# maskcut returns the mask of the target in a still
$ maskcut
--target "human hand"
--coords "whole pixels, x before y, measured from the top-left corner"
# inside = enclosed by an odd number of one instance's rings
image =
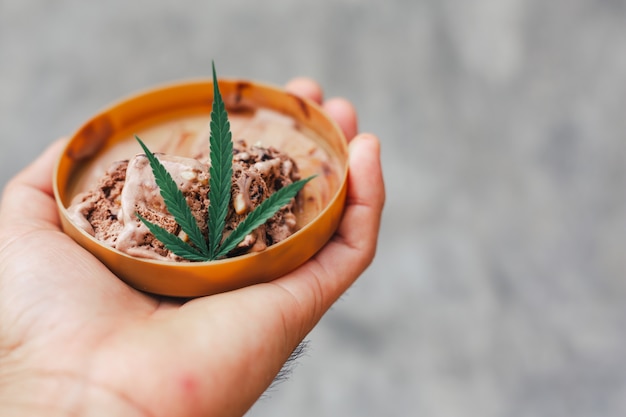
[[[373,259],[385,196],[377,138],[367,134],[357,135],[357,120],[353,107],[343,99],[327,100],[323,106],[339,124],[350,141],[350,170],[346,210],[338,230],[329,243],[308,262],[293,272],[271,282],[189,301],[171,300],[142,293],[127,286],[94,257],[62,232],[52,190],[51,172],[65,142],[60,141],[51,146],[42,156],[7,184],[0,207],[0,415],[93,416],[242,416],[271,383],[291,353],[331,306],[350,286]],[[295,79],[286,86],[289,91],[322,102],[322,90],[309,79]]]

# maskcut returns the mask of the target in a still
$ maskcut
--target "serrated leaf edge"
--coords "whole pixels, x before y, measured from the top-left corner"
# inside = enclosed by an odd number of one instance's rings
[[[214,91],[210,125],[210,171],[209,186],[208,233],[208,253],[211,260],[216,260],[222,238],[231,195],[233,145],[227,113],[220,92],[214,63],[212,63],[213,87]]]
[[[169,250],[176,255],[191,261],[207,261],[208,257],[181,239],[181,238],[158,225],[152,223],[137,213],[136,215],[140,220],[161,243]]]
[[[247,215],[224,241],[216,255],[216,259],[226,255],[238,245],[247,235],[266,222],[281,208],[290,202],[306,184],[316,176],[314,175],[298,181],[297,181],[278,190],[260,203],[252,212]]]
[[[164,166],[148,148],[138,136],[135,136],[147,157],[161,195],[169,212],[198,249],[205,257],[209,257],[209,253],[206,241],[199,227],[196,219],[193,215],[182,192],[178,187],[171,175]]]

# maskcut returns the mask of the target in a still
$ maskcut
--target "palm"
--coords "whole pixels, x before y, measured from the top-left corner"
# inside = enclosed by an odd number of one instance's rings
[[[0,217],[0,297],[0,359],[10,361],[22,356],[30,357],[29,367],[20,370],[25,381],[37,375],[54,382],[95,400],[117,404],[119,415],[127,411],[155,415],[205,415],[210,410],[220,410],[220,415],[241,415],[269,384],[291,352],[330,306],[368,264],[373,254],[384,195],[377,155],[366,156],[362,167],[351,166],[352,170],[365,170],[377,186],[369,209],[366,203],[368,196],[354,194],[358,188],[355,182],[350,193],[346,218],[352,217],[352,225],[343,222],[337,235],[315,258],[296,271],[273,282],[187,302],[150,296],[128,287],[97,260],[60,231],[55,203],[51,195],[49,175],[41,170],[49,170],[60,149],[59,143],[7,188]],[[356,134],[355,114],[340,103],[335,110],[329,107],[350,138]],[[307,85],[296,83],[291,90],[305,94]],[[358,221],[372,224],[364,228],[352,227]]]

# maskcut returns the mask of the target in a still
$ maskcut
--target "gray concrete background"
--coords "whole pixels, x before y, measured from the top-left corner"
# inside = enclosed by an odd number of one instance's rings
[[[281,84],[297,74],[318,78],[329,96],[343,95],[353,101],[360,113],[361,129],[377,133],[382,139],[388,197],[378,255],[374,264],[310,335],[310,348],[288,381],[274,389],[249,412],[249,416],[478,416],[626,416],[626,193],[626,3],[619,0],[406,0],[230,1],[170,0],[156,1],[0,0],[0,186],[55,138],[72,132],[86,119],[111,101],[157,83],[207,75],[214,58],[222,76],[240,76]]]

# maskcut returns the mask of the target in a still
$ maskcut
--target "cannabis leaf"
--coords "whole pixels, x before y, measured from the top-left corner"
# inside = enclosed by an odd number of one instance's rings
[[[266,199],[242,221],[228,237],[224,240],[216,257],[224,256],[233,249],[242,241],[244,237],[263,224],[273,216],[278,210],[289,202],[305,184],[314,177],[309,177],[305,179],[300,180],[280,189],[271,195]]]
[[[158,225],[150,224],[156,228],[160,229],[159,236],[153,232],[152,228],[148,225],[146,220],[140,216],[138,217],[164,245],[174,252],[168,245],[173,247],[175,241],[178,247],[184,248],[193,253],[199,252],[199,256],[209,257],[209,251],[204,237],[191,211],[183,194],[178,188],[176,183],[160,161],[155,156],[146,146],[139,137],[135,136],[137,140],[143,149],[148,159],[154,175],[156,183],[167,208],[181,228],[189,237],[196,247],[198,251],[192,251],[192,247],[177,236],[172,234]],[[164,233],[170,235],[166,239]]]
[[[210,203],[208,211],[209,245],[209,257],[214,259],[221,241],[230,199],[231,188],[233,147],[230,125],[222,98],[219,90],[214,63],[212,64],[214,94],[210,125],[210,168],[209,199]]]
[[[176,235],[171,233],[160,226],[150,222],[137,213],[136,215],[147,227],[154,236],[165,245],[165,247],[177,255],[189,260],[196,261],[204,261],[208,258],[207,254],[202,253],[184,241]]]
[[[166,248],[178,256],[193,261],[211,261],[225,256],[239,244],[245,237],[272,217],[280,208],[289,203],[313,176],[285,186],[261,202],[222,242],[231,194],[233,146],[227,112],[219,90],[214,63],[212,69],[214,90],[210,126],[210,158],[209,179],[208,235],[205,239],[185,198],[170,174],[159,160],[136,135],[136,139],[146,154],[156,182],[167,209],[181,228],[187,235],[192,244],[188,243],[160,226],[152,223],[136,212],[137,217]]]

